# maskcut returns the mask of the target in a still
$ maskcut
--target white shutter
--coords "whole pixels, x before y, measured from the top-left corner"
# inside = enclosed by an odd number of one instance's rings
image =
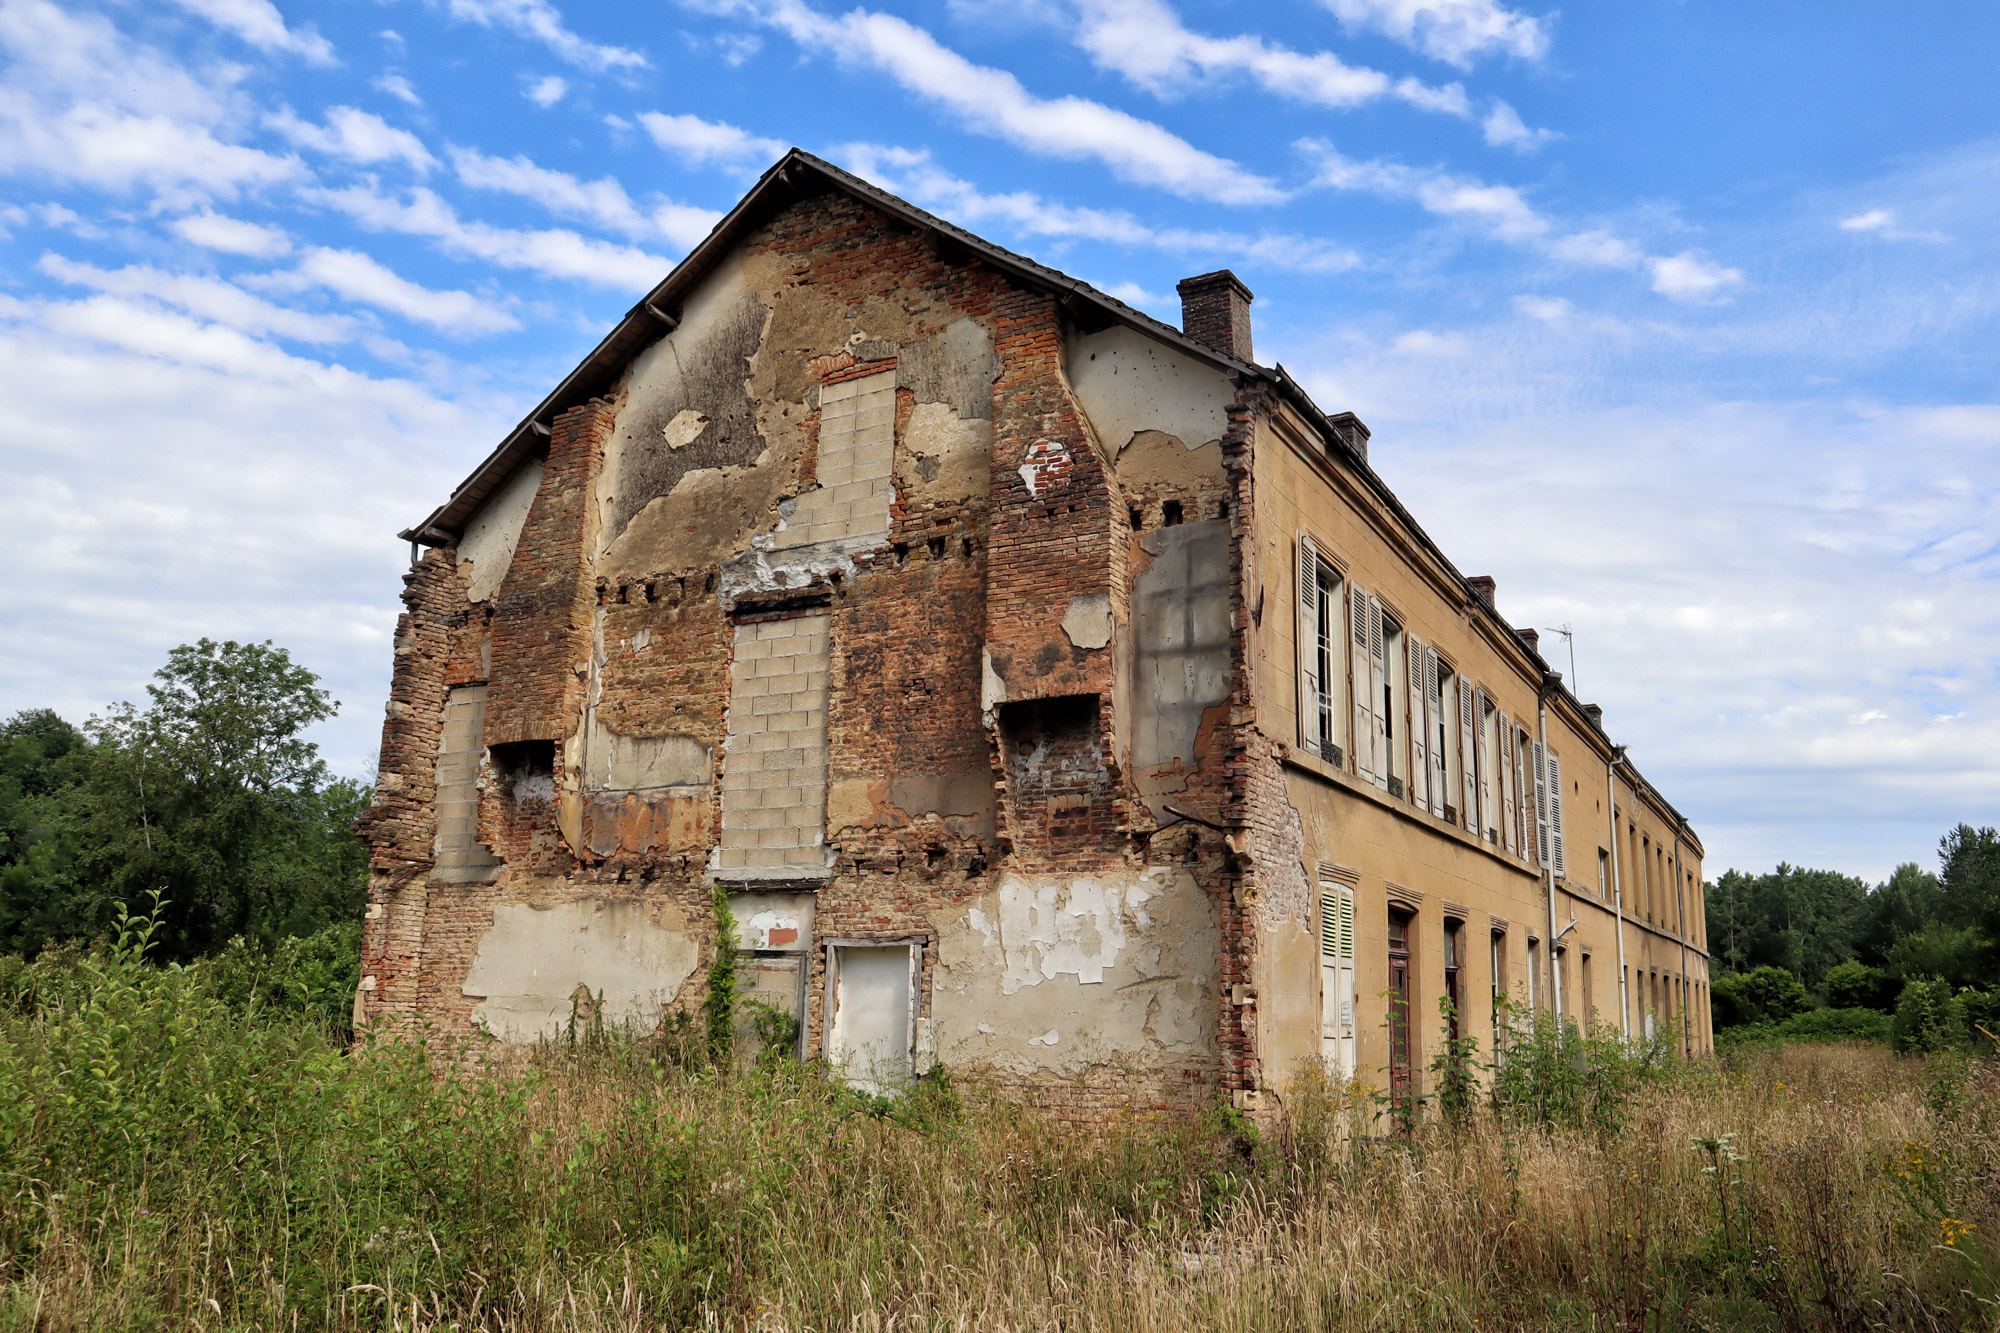
[[[1315,545],[1309,536],[1300,532],[1297,543],[1298,559],[1297,649],[1299,685],[1298,704],[1299,741],[1301,749],[1316,756],[1320,754],[1321,718],[1324,685],[1320,677],[1318,558]]]
[[[1532,860],[1536,857],[1533,850],[1534,837],[1530,829],[1532,790],[1527,781],[1524,756],[1527,750],[1527,739],[1524,733],[1518,733],[1508,739],[1517,798],[1517,850],[1523,860]]]
[[[1550,856],[1548,812],[1548,796],[1545,749],[1540,740],[1532,742],[1532,754],[1536,831],[1537,865],[1545,867],[1551,864]]]
[[[1499,793],[1493,770],[1495,756],[1486,748],[1487,728],[1485,720],[1489,707],[1489,696],[1483,687],[1474,686],[1474,743],[1478,752],[1477,772],[1478,810],[1479,817],[1475,831],[1482,840],[1495,841],[1497,832],[1494,827],[1497,821],[1495,806]]]
[[[1424,683],[1424,670],[1427,650],[1415,636],[1405,633],[1405,650],[1409,668],[1409,686],[1408,691],[1411,788],[1409,794],[1411,801],[1421,809],[1429,808],[1429,732],[1426,719],[1429,692]]]
[[[1447,790],[1447,757],[1448,741],[1444,734],[1444,713],[1441,694],[1440,667],[1437,654],[1433,647],[1426,646],[1424,650],[1424,691],[1425,733],[1430,762],[1430,810],[1441,819],[1449,800]]]
[[[1478,836],[1482,833],[1477,803],[1476,740],[1476,698],[1473,685],[1461,675],[1458,680],[1459,721],[1463,799],[1461,810],[1463,826]]]
[[[1353,723],[1351,743],[1358,775],[1373,780],[1373,751],[1370,740],[1373,724],[1373,703],[1370,693],[1372,666],[1368,625],[1369,599],[1365,591],[1350,581],[1349,612],[1349,634]]]
[[[1355,979],[1354,898],[1352,888],[1340,882],[1333,865],[1322,861],[1317,868],[1320,894],[1320,946],[1322,1018],[1322,1053],[1333,1072],[1343,1077],[1352,1076],[1355,1066]]]
[[[1508,714],[1502,710],[1497,716],[1495,764],[1501,804],[1500,836],[1503,849],[1511,853],[1516,850],[1516,813],[1517,795],[1513,780],[1513,768],[1508,753],[1512,748],[1512,724]]]
[[[1559,758],[1552,750],[1546,754],[1549,807],[1550,839],[1553,871],[1557,878],[1566,878],[1566,868],[1564,846],[1562,781]]]
[[[1369,682],[1370,714],[1370,743],[1373,779],[1378,787],[1386,788],[1391,767],[1388,752],[1387,722],[1385,697],[1387,678],[1382,605],[1372,593],[1367,600],[1370,663]]]

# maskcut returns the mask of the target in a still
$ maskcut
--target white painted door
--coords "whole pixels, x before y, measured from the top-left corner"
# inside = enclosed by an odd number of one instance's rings
[[[830,992],[832,1005],[825,1052],[853,1086],[878,1094],[899,1092],[912,1077],[915,954],[909,944],[879,945],[845,944],[830,946]]]

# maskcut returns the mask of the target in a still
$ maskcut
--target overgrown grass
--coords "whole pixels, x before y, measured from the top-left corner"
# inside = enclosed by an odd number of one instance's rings
[[[190,972],[141,965],[142,923],[59,986],[18,989],[0,1044],[0,1329],[1102,1329],[1991,1329],[2000,1326],[2000,1085],[1992,1068],[1959,1053],[1912,1061],[1877,1045],[1790,1045],[1692,1066],[1548,1031],[1510,1051],[1500,1110],[1485,1095],[1394,1136],[1370,1091],[1300,1071],[1276,1130],[1261,1133],[1222,1105],[1195,1119],[1133,1118],[1094,1138],[1063,1132],[975,1088],[937,1078],[896,1102],[857,1096],[790,1060],[723,1075],[701,1058],[706,1036],[638,1043],[584,1024],[561,1044],[500,1068],[431,1061],[421,1046],[381,1040],[347,1055],[322,1025],[224,1001]]]

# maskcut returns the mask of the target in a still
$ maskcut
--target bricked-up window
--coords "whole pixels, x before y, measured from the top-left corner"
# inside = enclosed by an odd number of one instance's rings
[[[1009,819],[1017,853],[1029,856],[1098,849],[1113,829],[1112,792],[1104,760],[1100,727],[1100,699],[1094,694],[1005,702],[997,713],[1008,777]]]
[[[487,690],[484,685],[454,687],[447,694],[436,771],[436,825],[433,878],[443,880],[473,880],[489,878],[498,865],[490,851],[478,841],[479,784]]]
[[[738,624],[733,635],[727,750],[722,788],[722,827],[718,868],[725,878],[767,878],[825,871],[824,825],[827,760],[826,721],[830,617],[817,613]]]
[[[1343,582],[1338,571],[1322,558],[1312,538],[1300,533],[1298,543],[1296,647],[1299,673],[1299,747],[1335,766],[1346,766],[1346,700],[1345,625]]]
[[[760,1055],[781,1049],[803,1057],[803,1023],[816,900],[814,893],[750,893],[731,894],[729,901],[741,954],[738,997],[735,1013],[735,1051],[738,1065],[753,1065]]]

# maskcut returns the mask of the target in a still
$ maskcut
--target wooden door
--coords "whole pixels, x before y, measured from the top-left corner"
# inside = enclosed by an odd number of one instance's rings
[[[1409,915],[1391,912],[1389,924],[1389,1000],[1390,1092],[1392,1099],[1400,1101],[1409,1095],[1411,1076],[1411,1003]]]

